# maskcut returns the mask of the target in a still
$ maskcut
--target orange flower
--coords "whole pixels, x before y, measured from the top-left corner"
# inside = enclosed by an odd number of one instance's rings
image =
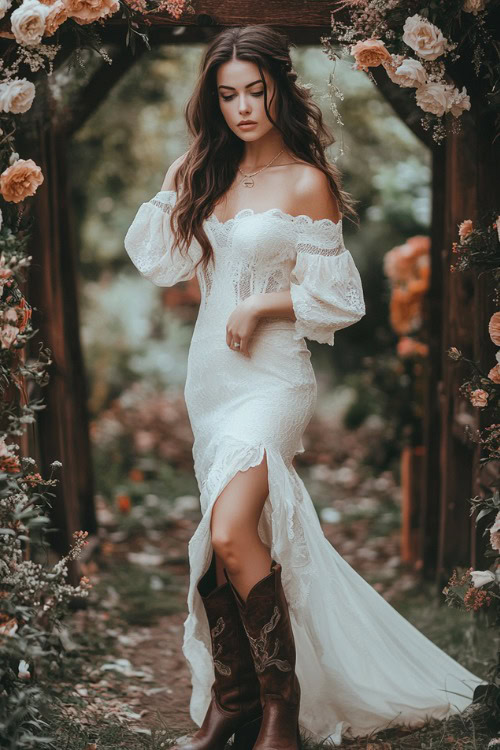
[[[32,159],[19,159],[0,174],[0,192],[6,201],[17,203],[23,201],[26,197],[34,195],[39,185],[43,184],[44,178],[41,169]]]
[[[392,62],[391,56],[384,44],[380,39],[367,39],[369,40],[359,41],[351,47],[351,53],[354,57],[356,62],[355,69],[366,71],[370,67],[374,67],[378,66],[384,62]]]
[[[47,16],[45,22],[45,36],[52,36],[55,32],[68,18],[68,12],[62,0],[56,0],[56,2],[50,4],[52,5],[52,9]]]
[[[491,317],[488,326],[489,333],[490,337],[494,344],[500,347],[500,312],[495,312]]]
[[[120,512],[125,514],[130,512],[132,503],[130,497],[124,494],[118,494],[116,500],[117,506]]]
[[[139,470],[141,469],[134,468],[129,471],[129,476],[132,481],[139,482],[143,481],[144,477],[143,471]]]
[[[25,298],[22,297],[15,309],[18,314],[18,320],[17,325],[21,333],[25,329],[28,322],[31,318],[32,314],[32,308],[28,304]]]

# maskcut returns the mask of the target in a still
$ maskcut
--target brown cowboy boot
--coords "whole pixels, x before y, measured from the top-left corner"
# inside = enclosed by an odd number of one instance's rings
[[[301,746],[298,721],[300,700],[300,687],[295,671],[296,651],[288,607],[281,581],[281,565],[273,561],[270,574],[256,583],[244,603],[233,586],[233,590],[252,651],[256,673],[260,681],[263,712],[262,724],[253,750],[298,750]]]
[[[233,750],[251,750],[258,734],[262,717],[262,709],[260,699],[260,684],[256,675],[247,637],[240,619],[238,608],[230,585],[225,583],[217,587],[216,580],[214,555],[210,568],[197,585],[204,605],[210,628],[215,679],[211,689],[211,700],[202,725],[188,743],[174,748],[174,750],[224,750],[227,742],[234,734]]]

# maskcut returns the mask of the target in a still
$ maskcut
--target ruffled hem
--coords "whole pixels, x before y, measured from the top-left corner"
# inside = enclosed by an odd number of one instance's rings
[[[297,674],[302,690],[300,721],[302,730],[316,741],[327,740],[337,746],[345,733],[363,736],[391,724],[421,725],[430,717],[441,719],[466,707],[471,703],[473,690],[482,681],[441,650],[402,616],[340,556],[324,535],[309,494],[293,466],[287,465],[276,448],[262,443],[250,444],[229,435],[217,441],[210,471],[200,483],[203,517],[189,544],[191,574],[183,650],[192,674],[191,718],[200,726],[210,700],[210,688],[214,678],[206,617],[196,585],[211,562],[210,522],[212,509],[218,496],[235,475],[261,463],[265,452],[268,466],[269,492],[259,526],[259,534],[283,569],[283,585],[289,606],[297,651]]]

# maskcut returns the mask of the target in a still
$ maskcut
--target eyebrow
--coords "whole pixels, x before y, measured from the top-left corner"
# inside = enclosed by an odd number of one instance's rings
[[[262,79],[259,79],[255,81],[246,85],[245,88],[248,88],[257,83],[263,83]],[[225,88],[233,90],[235,90],[235,88],[230,86],[225,85],[221,85],[217,87],[220,88]]]

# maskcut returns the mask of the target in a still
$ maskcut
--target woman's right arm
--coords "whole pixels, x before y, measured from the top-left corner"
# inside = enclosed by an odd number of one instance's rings
[[[124,246],[130,258],[141,274],[158,286],[172,286],[178,282],[192,279],[195,274],[194,266],[197,259],[193,258],[191,253],[196,243],[191,243],[188,256],[173,245],[173,239],[170,224],[170,215],[177,198],[175,187],[175,174],[186,154],[182,154],[168,169],[161,190],[152,198],[141,204],[124,238]]]

